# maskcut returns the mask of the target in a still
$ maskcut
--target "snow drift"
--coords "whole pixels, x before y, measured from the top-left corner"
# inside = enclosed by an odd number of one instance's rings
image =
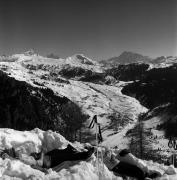
[[[100,178],[103,180],[122,180],[122,178],[114,176],[112,172],[111,172],[103,165],[99,175],[98,170],[96,163],[96,159],[94,155],[89,161],[81,161],[77,163],[74,163],[58,172],[52,171],[52,169],[49,169],[49,173],[45,174],[38,170],[33,169],[29,166],[18,160],[14,160],[6,159],[4,160],[0,157],[0,175],[1,179],[44,179],[49,180],[47,179],[76,180],[96,180]],[[62,149],[66,147],[70,142],[65,139],[64,137],[57,133],[50,130],[46,131],[43,131],[37,128],[31,131],[17,131],[12,129],[8,129],[4,128],[5,129],[0,129],[0,147],[1,149],[14,147],[16,151],[27,154],[28,155],[32,152],[39,152],[42,147],[49,151],[55,148],[59,148]],[[177,180],[177,173],[176,175],[177,170],[171,166],[166,166],[155,163],[151,161],[142,161],[148,169],[154,169],[164,175],[157,180]],[[82,144],[77,142],[73,144],[78,150],[84,150]]]

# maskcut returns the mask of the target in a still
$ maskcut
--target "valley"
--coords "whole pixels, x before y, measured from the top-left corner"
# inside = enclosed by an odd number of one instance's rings
[[[151,71],[159,71],[162,69],[153,69],[148,72],[148,67],[153,65],[141,64],[135,64],[119,65],[112,68],[103,66],[97,62],[90,59],[82,55],[75,55],[66,59],[54,59],[43,57],[34,53],[32,54],[27,52],[27,53],[9,56],[6,60],[2,58],[0,62],[0,68],[7,76],[15,78],[16,80],[25,82],[31,86],[36,88],[49,89],[53,91],[56,96],[67,98],[70,101],[78,105],[82,112],[89,117],[84,123],[82,126],[82,136],[89,136],[82,138],[82,141],[89,140],[93,143],[95,131],[94,129],[89,130],[88,126],[94,115],[97,115],[102,130],[103,140],[102,144],[106,146],[124,148],[129,148],[130,142],[134,134],[127,136],[127,133],[135,128],[138,123],[139,114],[149,114],[159,103],[155,99],[155,97],[148,97],[144,92],[149,91],[141,91],[142,95],[138,95],[140,89],[151,83],[144,80]],[[168,147],[168,140],[164,133],[163,129],[156,130],[156,126],[164,122],[155,119],[161,119],[161,112],[158,114],[154,115],[143,122],[146,130],[152,129],[151,140],[147,140],[154,149],[163,149],[161,153],[164,154],[168,151],[170,151]],[[149,106],[145,106],[150,100],[158,103],[149,110]],[[163,141],[152,138],[158,136],[158,134],[163,134]],[[106,80],[107,76],[110,76],[114,78],[107,85]],[[70,77],[65,76],[68,70],[69,73],[72,69],[72,76]],[[135,85],[139,85],[138,90],[129,89]],[[171,73],[170,68],[174,70],[175,64],[168,68]],[[134,56],[128,54],[131,58]],[[88,78],[93,79],[87,81]],[[144,101],[147,97],[147,102]],[[139,60],[141,57],[137,56]],[[80,72],[78,74],[78,67]],[[177,91],[172,87],[175,92]],[[151,90],[148,92],[152,92],[152,88]]]

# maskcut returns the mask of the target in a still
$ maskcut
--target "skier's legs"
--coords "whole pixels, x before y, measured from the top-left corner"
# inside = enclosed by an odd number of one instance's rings
[[[64,156],[65,157],[70,154],[77,152],[79,152],[79,151],[69,144],[68,145],[65,149],[54,149],[46,153],[46,155],[55,155],[57,157],[63,157]]]
[[[49,156],[51,160],[51,167],[52,167],[56,166],[65,161],[70,161],[81,160],[85,160],[90,157],[93,153],[94,152],[94,148],[90,148],[88,151],[84,152],[75,151],[71,151],[66,148],[67,149],[55,149],[47,153],[46,152],[46,156]]]
[[[67,148],[63,149],[54,149],[46,153],[46,155],[47,155],[51,156],[50,155],[54,156],[58,159],[73,160],[82,160],[87,159],[92,153],[93,155],[94,149],[95,148],[90,148],[88,151],[80,152],[76,150],[69,150],[71,149],[67,150],[69,149]]]
[[[76,160],[85,160],[90,157],[93,153],[94,152],[94,148],[90,148],[92,149],[87,150],[89,151],[83,152],[70,153],[67,158],[69,158],[67,159],[72,161],[73,159],[73,161]]]

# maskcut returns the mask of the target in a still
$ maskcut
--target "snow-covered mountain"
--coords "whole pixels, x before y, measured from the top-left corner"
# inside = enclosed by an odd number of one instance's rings
[[[52,59],[40,56],[36,54],[16,54],[11,57],[17,59],[13,62],[6,60],[2,61],[0,64],[2,70],[7,73],[9,77],[13,77],[19,81],[24,81],[35,87],[39,87],[48,88],[52,90],[57,95],[66,97],[72,101],[80,106],[84,112],[90,116],[90,121],[94,114],[98,115],[98,120],[101,124],[103,131],[103,135],[105,139],[112,134],[114,130],[105,127],[111,126],[111,122],[110,117],[113,115],[120,115],[121,117],[125,115],[127,119],[126,124],[132,123],[130,127],[134,124],[139,113],[146,111],[146,108],[142,107],[136,99],[126,96],[121,93],[121,89],[124,84],[122,81],[114,85],[116,86],[111,86],[104,84],[96,84],[92,82],[78,81],[77,78],[71,79],[65,78],[65,76],[59,75],[61,71],[67,67],[69,63],[69,70],[72,68],[78,67],[84,72],[80,75],[86,77],[90,73],[89,77],[92,77],[92,73],[97,73],[99,68],[99,73],[104,71],[98,63],[93,61],[89,59],[84,56],[79,55],[75,55],[65,60],[58,59]],[[116,141],[112,146],[117,145]],[[73,73],[78,73],[77,69]],[[127,146],[123,142],[122,146]],[[71,74],[70,70],[68,74]],[[68,68],[65,70],[68,71]]]
[[[120,56],[116,57],[113,57],[109,59],[100,61],[100,62],[104,64],[108,64],[117,65],[122,64],[137,63],[149,63],[150,60],[151,62],[151,58],[150,58],[146,56],[144,56],[140,54],[126,51],[122,53],[121,52]]]
[[[173,63],[177,63],[177,57],[169,56],[159,56],[161,57],[157,57],[157,58],[152,60],[151,62],[155,64],[166,63],[166,64]]]
[[[106,66],[113,66],[113,67],[117,65],[123,65],[135,63],[142,64],[140,63],[149,64],[150,66],[150,68],[163,68],[168,67],[176,63],[177,63],[177,57],[169,56],[161,56],[154,59],[147,56],[144,56],[140,54],[132,52],[126,51],[122,53],[119,56],[110,58],[108,59],[99,61],[100,63],[105,65]]]

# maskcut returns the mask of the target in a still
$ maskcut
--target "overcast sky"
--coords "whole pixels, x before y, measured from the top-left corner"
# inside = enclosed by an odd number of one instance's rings
[[[110,57],[117,56],[124,51],[131,51],[152,57],[164,55],[177,55],[177,0],[0,0],[0,54],[10,54],[23,52],[29,49],[33,48],[40,54],[45,55],[52,52],[62,57],[66,57],[78,53],[82,53],[91,58],[98,59],[106,59]]]

